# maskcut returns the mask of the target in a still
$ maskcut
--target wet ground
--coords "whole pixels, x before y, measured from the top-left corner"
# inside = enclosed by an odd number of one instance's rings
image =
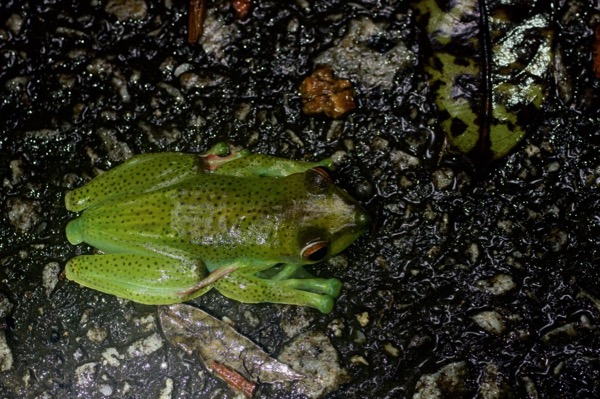
[[[332,384],[322,395],[333,398],[397,398],[466,397],[591,398],[600,396],[600,241],[600,83],[592,70],[593,29],[600,21],[598,6],[586,1],[555,2],[551,8],[552,27],[556,32],[554,67],[547,77],[547,97],[535,123],[508,156],[479,168],[445,146],[423,65],[423,36],[410,1],[340,1],[296,2],[254,1],[249,16],[240,21],[227,2],[210,2],[201,43],[187,44],[187,6],[184,1],[115,0],[82,2],[59,0],[38,2],[4,1],[0,6],[0,171],[2,179],[0,213],[0,398],[151,398],[234,397],[233,393],[195,358],[168,343],[160,330],[156,307],[126,301],[79,286],[63,277],[65,261],[94,249],[68,244],[63,230],[73,216],[63,208],[65,193],[136,154],[166,151],[201,152],[223,139],[258,152],[290,158],[314,160],[336,154],[335,181],[364,204],[373,218],[371,229],[343,254],[312,269],[317,275],[340,278],[344,288],[331,314],[291,306],[239,304],[212,292],[191,303],[217,318],[229,318],[237,330],[273,356],[285,358],[300,337],[309,341],[315,357],[325,352],[340,385]],[[318,64],[332,64],[335,75],[353,82],[357,110],[337,120],[303,114],[298,87]],[[304,397],[302,388],[261,385],[256,397],[275,398]]]

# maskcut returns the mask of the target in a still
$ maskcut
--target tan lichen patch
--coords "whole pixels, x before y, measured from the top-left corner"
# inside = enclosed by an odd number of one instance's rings
[[[319,68],[310,76],[305,79],[300,86],[300,92],[303,103],[303,112],[309,115],[315,115],[323,113],[327,116],[333,118],[338,118],[355,109],[354,95],[351,84],[348,80],[338,79],[334,79],[332,67],[327,66]]]

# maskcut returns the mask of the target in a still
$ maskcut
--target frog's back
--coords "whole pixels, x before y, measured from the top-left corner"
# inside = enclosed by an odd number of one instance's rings
[[[199,180],[194,179],[174,187],[170,195],[174,196],[171,205],[172,229],[177,236],[194,244],[202,246],[234,246],[242,243],[249,244],[256,241],[269,242],[273,239],[286,205],[294,194],[288,190],[288,178],[244,177],[210,175],[199,184]]]
[[[257,258],[270,258],[269,249],[276,245],[284,225],[282,221],[289,198],[294,195],[294,185],[284,178],[250,177],[241,177],[202,173],[171,186],[140,194],[125,194],[87,209],[69,228],[82,236],[78,239],[109,253],[125,253],[156,254],[173,257],[201,258],[211,269],[231,259],[238,259],[250,253]]]

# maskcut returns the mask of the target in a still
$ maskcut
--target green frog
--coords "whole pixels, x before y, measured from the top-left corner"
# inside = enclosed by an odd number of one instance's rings
[[[87,287],[145,304],[170,304],[188,301],[214,288],[227,297],[246,303],[270,302],[313,307],[324,313],[330,312],[341,288],[340,280],[317,278],[309,274],[302,266],[323,261],[343,251],[367,229],[370,221],[368,214],[356,200],[335,185],[325,169],[332,166],[331,158],[316,162],[294,161],[234,148],[220,142],[204,154],[164,153],[138,155],[66,195],[65,203],[67,210],[84,213],[67,225],[66,232],[69,242],[75,245],[84,242],[101,250],[103,254],[76,256],[65,265],[67,278]]]

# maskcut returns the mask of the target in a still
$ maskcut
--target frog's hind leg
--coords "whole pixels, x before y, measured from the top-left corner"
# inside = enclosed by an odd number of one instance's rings
[[[193,175],[204,172],[204,163],[201,157],[192,154],[176,153],[155,153],[136,155],[126,162],[98,176],[83,186],[68,193],[65,198],[65,205],[68,210],[78,212],[103,201],[125,194],[148,192],[172,185]]]
[[[328,313],[332,310],[334,303],[334,298],[339,295],[341,284],[338,279],[296,279],[274,280],[262,278],[251,274],[232,273],[216,282],[213,286],[225,296],[246,303],[253,303],[268,302],[313,307],[324,313]]]
[[[104,255],[86,255],[75,257],[68,262],[65,269],[67,278],[87,287],[133,301],[146,304],[165,304],[180,303],[194,298],[203,294],[209,290],[210,286],[195,290],[186,295],[180,295],[181,292],[197,285],[207,274],[204,264],[200,262],[184,261],[176,259],[149,256],[126,254],[106,254]]]

